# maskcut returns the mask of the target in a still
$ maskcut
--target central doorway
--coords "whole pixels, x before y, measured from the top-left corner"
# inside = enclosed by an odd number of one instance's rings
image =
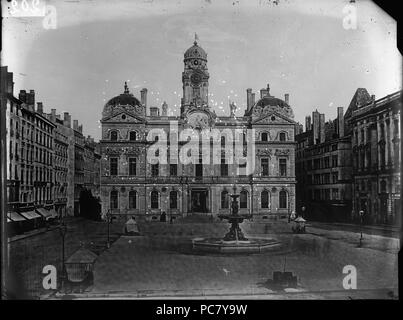
[[[206,213],[207,211],[207,192],[209,192],[205,189],[193,189],[191,192],[191,211],[194,213]]]

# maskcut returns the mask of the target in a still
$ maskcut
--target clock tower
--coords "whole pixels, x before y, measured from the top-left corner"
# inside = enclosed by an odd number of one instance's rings
[[[209,75],[207,67],[207,54],[198,44],[195,39],[193,46],[186,51],[184,55],[184,70],[182,74],[183,94],[181,102],[181,114],[183,114],[190,109],[194,108],[207,107],[208,105],[208,83]]]

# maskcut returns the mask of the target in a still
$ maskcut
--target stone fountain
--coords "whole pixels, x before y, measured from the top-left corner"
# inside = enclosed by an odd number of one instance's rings
[[[271,249],[280,245],[280,244],[277,240],[269,238],[256,238],[250,239],[246,238],[239,225],[246,219],[250,220],[254,216],[251,214],[239,214],[238,198],[240,194],[235,194],[236,189],[234,186],[234,194],[230,195],[231,199],[231,214],[219,214],[218,217],[221,220],[227,220],[231,224],[229,232],[222,238],[203,238],[193,239],[193,250],[205,252],[228,253],[257,253]]]

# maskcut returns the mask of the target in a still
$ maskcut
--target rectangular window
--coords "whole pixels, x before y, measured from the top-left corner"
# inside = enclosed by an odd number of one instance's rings
[[[324,200],[330,200],[330,189],[325,189],[324,192]]]
[[[134,176],[136,175],[136,169],[137,159],[135,158],[129,158],[129,175]]]
[[[263,158],[262,160],[261,158],[261,172],[262,176],[269,176],[269,160],[267,158]]]
[[[333,155],[332,158],[332,167],[337,167],[338,165],[338,157],[337,155]]]
[[[338,181],[338,173],[336,172],[334,173],[332,173],[332,183],[337,183]]]
[[[221,170],[221,176],[228,176],[228,164],[225,163],[225,159],[221,159],[220,172]]]
[[[195,176],[198,177],[202,177],[203,175],[203,166],[202,161],[203,160],[199,159],[199,163],[195,165]]]
[[[175,191],[171,191],[170,194],[170,209],[177,209],[178,205],[177,204],[177,192]]]
[[[332,191],[332,199],[335,200],[339,200],[339,190],[337,188],[333,188]]]
[[[110,158],[110,174],[111,176],[115,176],[118,175],[118,158]]]
[[[320,169],[320,159],[314,159],[314,169]]]
[[[280,176],[286,176],[287,174],[287,160],[285,159],[280,159],[279,162],[279,166]]]
[[[170,176],[177,176],[177,164],[170,164]]]
[[[151,174],[154,178],[155,177],[159,175],[159,165],[158,163],[156,164],[152,164],[151,167]]]
[[[330,166],[330,156],[329,158],[328,156],[324,158],[324,168],[329,168]]]

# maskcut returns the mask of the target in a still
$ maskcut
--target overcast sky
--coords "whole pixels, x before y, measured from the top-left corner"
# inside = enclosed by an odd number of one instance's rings
[[[259,95],[258,91],[269,83],[272,95],[281,98],[288,92],[296,120],[304,124],[304,118],[315,109],[326,114],[326,119],[335,118],[337,107],[342,106],[346,109],[356,89],[363,86],[378,98],[401,89],[401,56],[396,47],[396,23],[370,1],[356,1],[357,29],[343,29],[344,7],[350,2],[345,0],[279,0],[277,5],[271,0],[185,0],[146,0],[98,1],[84,0],[79,1],[47,1],[57,9],[57,29],[44,29],[41,17],[27,18],[10,17],[3,20],[3,42],[2,65],[7,65],[14,76],[16,97],[20,89],[35,89],[37,101],[43,101],[45,113],[56,107],[58,113],[69,112],[84,125],[84,133],[99,138],[101,112],[106,101],[123,92],[124,81],[128,81],[131,92],[140,99],[140,88],[148,88],[148,105],[160,106],[164,100],[169,104],[169,114],[179,114],[180,98],[182,93],[181,74],[183,70],[183,53],[193,44],[195,31],[199,38],[199,45],[205,49],[208,55],[210,106],[215,109],[218,116],[229,114],[228,100],[234,101],[239,108],[238,114],[242,115],[246,106],[246,89],[251,88]]]

